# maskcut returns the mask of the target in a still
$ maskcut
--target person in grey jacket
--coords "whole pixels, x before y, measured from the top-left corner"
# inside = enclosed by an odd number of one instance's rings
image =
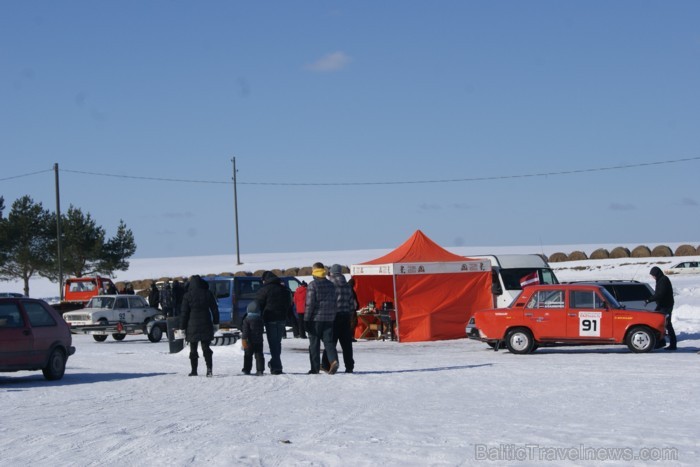
[[[335,286],[337,302],[337,312],[333,327],[333,347],[335,348],[339,341],[342,349],[343,359],[346,373],[353,373],[354,369],[353,349],[352,346],[354,329],[351,326],[351,319],[357,308],[355,299],[355,295],[350,285],[342,273],[342,267],[338,264],[333,264],[330,269],[329,279]],[[330,365],[328,359],[326,351],[324,350],[322,361],[322,369],[329,369]]]
[[[337,298],[334,284],[326,278],[325,266],[318,261],[312,267],[313,280],[308,284],[306,299],[306,308],[304,316],[309,338],[309,352],[311,369],[308,374],[318,374],[321,367],[320,342],[324,342],[324,348],[330,362],[328,374],[336,374],[338,367],[338,357],[333,338],[333,325],[337,311]]]
[[[219,312],[216,299],[206,283],[200,276],[195,275],[190,278],[188,290],[183,297],[183,301],[181,309],[181,328],[185,330],[186,338],[190,345],[191,372],[188,376],[197,376],[198,357],[197,348],[200,342],[207,367],[206,377],[212,377],[212,360],[213,352],[210,345],[219,326]]]

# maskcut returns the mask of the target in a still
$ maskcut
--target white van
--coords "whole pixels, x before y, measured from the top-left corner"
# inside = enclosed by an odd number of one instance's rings
[[[522,291],[523,284],[559,284],[555,274],[544,257],[537,254],[504,254],[502,255],[466,255],[470,258],[487,259],[491,260],[492,274],[492,290],[495,308],[506,308],[519,296]]]

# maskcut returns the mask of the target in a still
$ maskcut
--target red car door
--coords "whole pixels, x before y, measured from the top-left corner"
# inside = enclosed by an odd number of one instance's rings
[[[571,290],[569,293],[569,304],[567,312],[567,333],[569,338],[574,340],[593,341],[606,341],[612,339],[613,335],[613,313],[605,307],[605,302],[596,290]]]
[[[26,365],[32,363],[33,347],[33,336],[30,327],[24,321],[18,304],[14,302],[9,302],[0,304],[0,365],[6,367],[11,367],[17,365]]]
[[[24,302],[23,305],[28,319],[31,325],[31,332],[33,335],[32,363],[37,363],[42,365],[46,363],[52,345],[56,340],[59,334],[57,330],[58,324],[50,312],[43,307],[42,304],[33,302]]]
[[[523,322],[532,329],[536,339],[555,340],[565,338],[566,334],[567,318],[564,299],[564,291],[559,289],[538,290],[531,298],[523,311]]]

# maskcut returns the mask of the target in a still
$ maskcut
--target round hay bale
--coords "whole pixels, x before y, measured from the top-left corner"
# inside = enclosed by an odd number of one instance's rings
[[[312,274],[312,267],[310,266],[305,266],[307,267],[303,267],[299,268],[298,273],[297,275],[302,276],[311,276]]]
[[[299,268],[292,267],[292,268],[286,268],[283,274],[285,276],[296,276],[298,272]]]
[[[565,253],[561,252],[557,252],[552,254],[549,258],[549,262],[563,262],[568,261],[568,257]]]
[[[252,276],[252,272],[246,271],[237,271],[234,275],[234,277],[248,277]]]
[[[672,257],[673,255],[671,248],[665,245],[659,245],[655,247],[654,247],[652,251],[651,252],[651,256],[654,257]]]
[[[222,272],[218,275],[220,276],[227,277],[234,277],[234,273],[228,272]]]
[[[266,270],[262,269],[264,270],[257,270],[253,272],[253,276],[256,277],[261,277],[262,275]]]
[[[272,269],[271,272],[277,276],[280,277],[284,276],[284,271],[283,271],[280,269]]]
[[[696,255],[700,255],[700,244],[696,249]]]
[[[647,258],[652,256],[651,254],[651,250],[645,245],[639,245],[632,250],[631,255],[632,258]]]
[[[676,256],[693,256],[697,254],[697,252],[696,248],[691,245],[685,244],[678,246],[674,254]]]
[[[629,258],[630,256],[630,251],[628,248],[624,247],[615,247],[610,253],[610,258],[616,259],[617,258]]]
[[[587,260],[588,258],[587,254],[585,252],[581,251],[573,251],[573,252],[569,254],[568,259],[569,257],[569,261],[578,261]]]
[[[611,256],[608,250],[604,248],[599,248],[592,252],[590,256],[590,259],[594,260],[607,259]]]
[[[133,281],[132,282],[132,286],[133,286],[135,290],[141,290],[146,289],[150,287],[150,280],[135,280]]]

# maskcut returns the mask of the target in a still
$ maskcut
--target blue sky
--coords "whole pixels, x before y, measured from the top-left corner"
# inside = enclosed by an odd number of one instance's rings
[[[133,230],[138,246],[135,258],[236,253],[231,157],[236,157],[240,254],[253,253],[386,248],[397,246],[419,228],[442,246],[618,243],[626,245],[700,241],[700,195],[698,191],[700,123],[700,1],[614,1],[352,1],[189,2],[179,1],[9,1],[0,2],[0,192],[8,207],[26,193],[52,211],[55,207],[53,164],[59,163],[62,212],[71,204],[93,215],[112,237],[121,218]],[[618,170],[581,171],[587,169],[636,166]]]

